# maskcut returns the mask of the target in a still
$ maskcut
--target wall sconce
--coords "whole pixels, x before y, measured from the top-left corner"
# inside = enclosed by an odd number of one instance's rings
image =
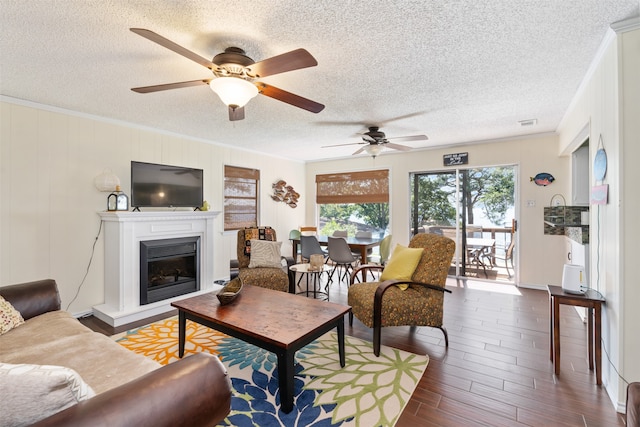
[[[118,177],[110,169],[106,168],[102,173],[94,178],[94,184],[98,191],[103,192],[112,192],[116,190],[116,187],[120,187],[120,181]]]

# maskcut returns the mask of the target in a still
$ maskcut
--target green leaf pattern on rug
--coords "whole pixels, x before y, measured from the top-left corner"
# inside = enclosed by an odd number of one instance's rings
[[[394,425],[400,413],[426,368],[428,357],[404,353],[392,348],[383,348],[379,358],[374,355],[371,348],[371,343],[347,336],[346,355],[346,367],[340,368],[336,336],[332,333],[327,335],[328,339],[321,339],[315,342],[316,347],[313,355],[305,359],[303,373],[313,377],[304,388],[322,391],[315,404],[336,403],[332,420],[335,423],[354,416],[353,407],[357,408],[356,418],[362,426],[385,426]],[[387,418],[387,414],[395,414],[392,419]]]

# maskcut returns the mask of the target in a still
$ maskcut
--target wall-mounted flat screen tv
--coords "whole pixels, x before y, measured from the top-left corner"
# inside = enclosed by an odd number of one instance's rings
[[[135,208],[146,207],[188,207],[197,208],[203,205],[203,170],[199,169],[161,164],[146,163],[131,161],[131,206]]]

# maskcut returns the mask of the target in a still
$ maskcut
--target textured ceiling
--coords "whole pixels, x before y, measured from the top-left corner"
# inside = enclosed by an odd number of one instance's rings
[[[611,24],[639,15],[639,0],[463,0],[417,1],[261,0],[228,2],[209,0],[143,1],[139,0],[0,0],[0,95],[159,129],[216,143],[273,153],[292,159],[311,160],[345,157],[358,149],[358,145],[326,148],[322,145],[356,143],[367,125],[379,125],[389,138],[426,133],[429,141],[404,143],[414,149],[555,131]],[[317,59],[318,66],[263,78],[264,82],[327,105],[318,115],[260,95],[247,104],[245,121],[229,122],[226,107],[206,85],[148,94],[135,94],[129,88],[211,77],[209,70],[128,30],[132,27],[147,28],[208,59],[230,46],[242,47],[255,62],[302,47]],[[538,125],[523,127],[517,121],[536,118]]]

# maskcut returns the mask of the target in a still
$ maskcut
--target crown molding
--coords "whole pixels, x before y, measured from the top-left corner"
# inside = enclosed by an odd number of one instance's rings
[[[640,16],[639,16],[621,21],[616,22],[610,25],[612,30],[617,33],[622,33],[635,30],[640,29]]]

